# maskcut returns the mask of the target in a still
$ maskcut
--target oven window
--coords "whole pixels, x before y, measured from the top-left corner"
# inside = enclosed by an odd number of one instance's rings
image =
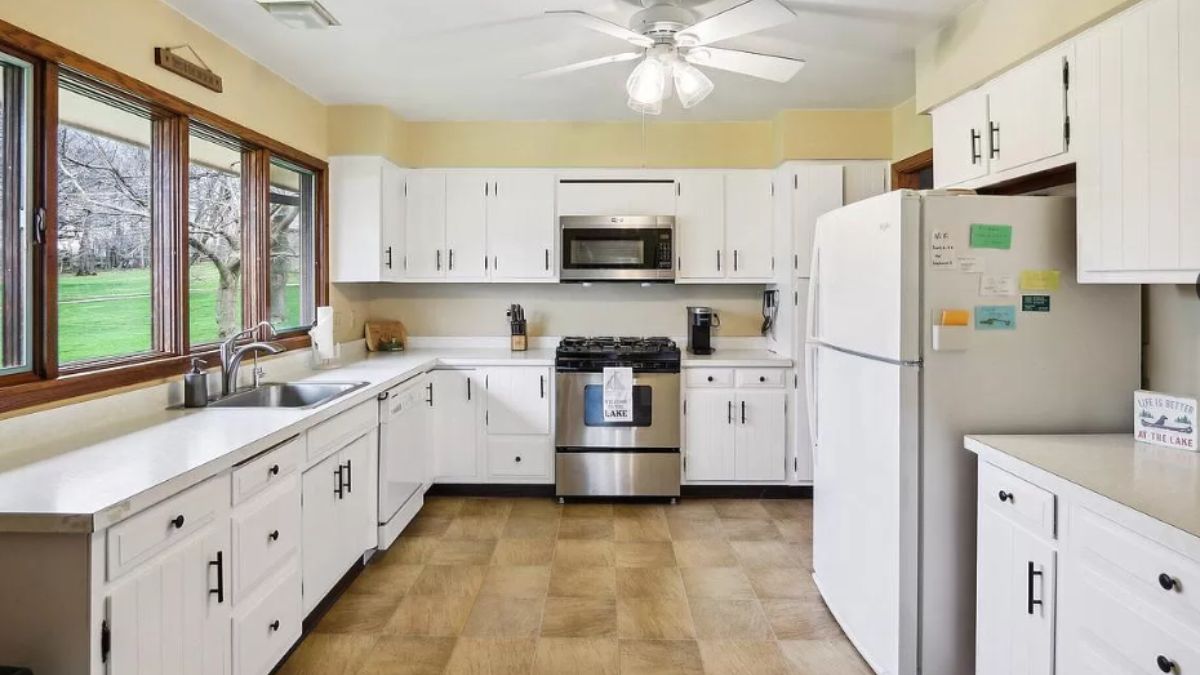
[[[613,422],[603,420],[603,385],[584,385],[584,426],[593,427],[625,428],[630,427],[649,427],[652,423],[652,388],[648,386],[635,384],[633,388],[633,419],[629,421]]]
[[[570,240],[570,255],[571,263],[575,265],[592,266],[602,266],[625,265],[642,266],[645,262],[645,242],[641,239],[585,239],[578,238]]]

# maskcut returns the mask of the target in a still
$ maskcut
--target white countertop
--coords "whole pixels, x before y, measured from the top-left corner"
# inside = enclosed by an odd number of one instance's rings
[[[532,349],[523,353],[491,348],[422,348],[396,353],[378,353],[339,368],[311,373],[303,379],[314,381],[363,381],[369,384],[318,408],[309,409],[211,408],[195,410],[148,410],[128,423],[108,425],[97,430],[85,421],[78,434],[55,440],[44,454],[32,453],[25,462],[0,471],[0,532],[89,532],[99,530],[225,470],[397,384],[436,367],[525,365],[553,367],[553,349]],[[710,356],[683,355],[683,367],[789,367],[792,361],[763,350],[721,350]]]
[[[998,452],[1033,466],[1190,534],[1200,538],[1200,453],[1196,453],[1135,442],[1130,434],[1096,435],[983,435],[965,437],[965,448],[983,456],[990,452]]]

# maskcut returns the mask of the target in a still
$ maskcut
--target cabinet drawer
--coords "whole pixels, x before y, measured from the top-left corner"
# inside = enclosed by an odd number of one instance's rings
[[[979,498],[982,503],[992,503],[998,511],[1014,522],[1034,532],[1051,539],[1055,538],[1056,514],[1055,495],[1027,481],[985,462],[980,462],[979,467]]]
[[[787,369],[783,368],[754,368],[750,369],[738,369],[735,373],[735,383],[737,387],[760,387],[779,388],[785,386]]]
[[[293,561],[271,581],[264,593],[235,613],[233,624],[234,675],[267,675],[300,637],[302,629],[301,583],[299,570]]]
[[[1081,564],[1144,599],[1151,605],[1181,621],[1200,633],[1200,562],[1187,557],[1085,508],[1075,508],[1071,541]]]
[[[542,438],[532,438],[494,437],[489,439],[487,448],[489,473],[494,476],[531,477],[539,477],[548,475],[551,449],[547,441]]]
[[[734,383],[734,369],[720,368],[689,368],[685,369],[686,386],[690,388],[715,387],[732,387]]]
[[[330,453],[341,448],[349,442],[366,433],[378,425],[378,402],[369,401],[348,410],[314,427],[307,432],[307,458],[309,462],[318,461]]]
[[[275,487],[235,510],[232,520],[232,529],[234,560],[233,577],[234,603],[240,602],[267,577],[298,550],[301,538],[301,505],[298,474],[291,474]]]
[[[225,511],[229,503],[229,476],[223,475],[208,480],[160,503],[110,528],[107,533],[107,578],[112,580],[127,572],[142,561],[176,542],[184,539],[192,532],[213,520],[219,512]]]
[[[233,493],[233,504],[237,505],[271,485],[279,483],[298,469],[303,461],[305,440],[304,436],[298,436],[235,467],[232,473]]]

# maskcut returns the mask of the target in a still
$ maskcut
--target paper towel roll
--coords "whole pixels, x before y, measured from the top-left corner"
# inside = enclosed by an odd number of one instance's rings
[[[313,352],[318,358],[328,360],[336,357],[336,348],[334,340],[334,314],[331,306],[323,306],[316,309],[316,321],[314,326],[309,332],[312,343]]]

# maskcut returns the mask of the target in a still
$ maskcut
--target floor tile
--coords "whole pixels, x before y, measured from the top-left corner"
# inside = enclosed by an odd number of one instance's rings
[[[617,592],[618,597],[630,597],[634,598],[651,597],[660,597],[682,599],[687,596],[678,569],[674,568],[616,568]]]
[[[611,518],[614,514],[614,509],[612,504],[602,503],[569,503],[562,506],[562,514],[564,518],[582,518],[605,517]]]
[[[665,510],[668,518],[674,517],[688,519],[714,519],[719,518],[714,507],[714,500],[684,499],[677,504],[669,507]]]
[[[496,540],[458,540],[446,539],[441,541],[431,554],[427,562],[430,565],[487,565],[491,561],[496,544]]]
[[[668,518],[668,525],[669,532],[673,541],[700,540],[715,540],[720,541],[725,539],[725,532],[718,518],[708,519]]]
[[[637,519],[647,520],[650,519],[661,519],[665,518],[667,508],[659,504],[625,503],[613,504],[613,514],[616,518]]]
[[[468,618],[475,599],[470,597],[419,596],[409,595],[404,597],[382,632],[390,634],[409,636],[433,636],[454,637],[459,635]]]
[[[772,520],[722,518],[720,522],[726,539],[730,541],[779,541],[782,537]]]
[[[614,547],[616,567],[676,567],[676,561],[673,547],[670,542],[642,542],[617,542]]]
[[[612,518],[570,517],[565,517],[561,520],[558,532],[558,539],[612,540],[614,536],[614,522]]]
[[[759,501],[755,500],[728,499],[716,501],[713,506],[719,517],[724,518],[755,519],[770,520],[771,515],[762,505]]]
[[[780,650],[796,675],[874,675],[870,668],[847,640],[784,641],[777,642]]]
[[[681,541],[675,540],[673,544],[678,565],[682,567],[734,567],[739,566],[739,562],[730,544],[722,540],[687,540]]]
[[[519,499],[513,500],[512,507],[510,511],[510,517],[548,517],[557,518],[561,516],[562,511],[562,507],[554,501],[549,499],[532,498],[530,499]]]
[[[691,639],[695,637],[694,626],[686,600],[661,597],[619,597],[617,601],[618,635],[622,638],[664,640]]]
[[[422,507],[420,511],[420,515],[425,516],[451,518],[458,516],[466,499],[459,497],[430,497],[426,496]]]
[[[321,633],[362,634],[371,634],[380,632],[385,627],[400,603],[401,596],[393,595],[356,593],[343,595],[322,617],[314,630]]]
[[[554,597],[616,597],[616,584],[615,567],[567,567],[555,565],[552,569],[548,595]]]
[[[811,541],[812,535],[812,525],[810,521],[798,519],[799,520],[774,520],[774,524],[782,536],[782,540],[791,543],[798,543]]]
[[[496,498],[465,498],[458,516],[463,517],[478,516],[502,518],[507,517],[512,507],[512,500]]]
[[[519,539],[501,539],[497,543],[492,560],[492,565],[549,565],[553,559],[555,550],[555,541],[548,539],[523,540]]]
[[[384,635],[374,645],[368,653],[358,675],[440,675],[447,665],[456,642],[456,638],[418,637]]]
[[[410,588],[424,569],[423,565],[394,564],[384,560],[380,560],[369,563],[362,572],[347,589],[348,594],[374,594],[400,597],[407,593]]]
[[[806,504],[811,504],[811,500],[777,499],[760,500],[761,507],[769,513],[773,520],[811,520],[811,508],[805,508]]]
[[[614,539],[619,542],[668,542],[671,537],[666,518],[627,518],[619,517],[614,520]]]
[[[664,641],[660,640],[628,640],[622,639],[619,643],[620,675],[703,675],[703,667],[698,644],[691,640]]]
[[[438,537],[443,535],[453,522],[453,518],[428,516],[419,514],[409,524],[402,532],[401,537],[416,537],[427,536]]]
[[[579,567],[613,566],[615,562],[614,544],[610,541],[569,540],[559,539],[556,543],[554,555],[554,566]]]
[[[796,568],[777,569],[769,568],[747,569],[746,573],[759,599],[774,598],[803,598],[816,594],[817,590],[808,571]]]
[[[480,595],[477,599],[462,632],[463,636],[481,638],[519,638],[536,636],[541,623],[544,600],[540,599]]]
[[[532,516],[510,516],[501,535],[505,539],[553,539],[557,537],[560,519],[556,517],[551,518]]]
[[[560,638],[543,638],[537,642],[533,670],[533,675],[618,675],[619,671],[618,643],[616,639]]]
[[[488,570],[479,592],[480,595],[533,598],[546,597],[551,576],[551,568],[547,566],[492,566]]]
[[[499,517],[491,516],[460,516],[454,519],[442,535],[444,539],[471,540],[495,540],[500,538],[506,523],[507,515]]]
[[[446,670],[446,675],[526,675],[532,668],[536,641],[532,639],[485,639],[461,638],[457,642]]]
[[[697,637],[701,640],[724,640],[728,639],[770,641],[775,639],[772,630],[757,600],[736,600],[725,598],[692,598],[688,599]]]
[[[441,566],[427,565],[409,591],[409,595],[423,595],[461,597],[472,597],[477,593],[483,581],[487,568],[482,566]]]
[[[278,671],[279,675],[351,675],[358,672],[373,647],[380,638],[375,635],[327,634],[313,633],[308,635]]]
[[[802,566],[790,546],[779,541],[732,541],[731,546],[734,550],[742,566],[749,569],[756,568],[798,568]]]
[[[773,641],[752,641],[730,640],[709,641],[701,640],[699,645],[706,675],[789,675],[791,669],[789,661],[785,659],[777,643]]]
[[[794,599],[763,599],[761,602],[764,612],[774,631],[776,638],[780,640],[823,640],[844,638],[841,629],[819,595],[815,595]]]
[[[540,633],[544,637],[590,637],[594,638],[615,637],[617,626],[616,600],[612,598],[595,598],[551,597],[546,600]]]
[[[380,562],[385,562],[389,564],[425,564],[435,548],[440,541],[440,537],[428,536],[410,536],[403,533],[392,545],[384,555]]]
[[[749,580],[743,571],[736,567],[690,567],[680,569],[686,592],[689,599],[702,598],[753,599],[757,597]]]

